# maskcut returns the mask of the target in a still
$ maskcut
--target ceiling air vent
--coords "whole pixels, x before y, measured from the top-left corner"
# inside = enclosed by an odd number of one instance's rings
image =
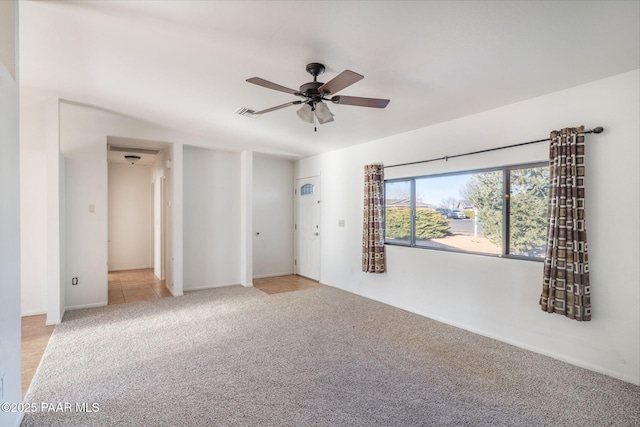
[[[234,112],[237,114],[249,117],[257,117],[255,114],[255,110],[250,109],[246,107],[240,107]]]

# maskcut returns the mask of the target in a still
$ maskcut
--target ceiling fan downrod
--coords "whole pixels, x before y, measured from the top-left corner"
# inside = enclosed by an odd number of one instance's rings
[[[314,82],[317,81],[317,76],[323,74],[325,70],[325,66],[323,64],[317,63],[308,63],[306,67],[306,71],[313,76],[314,80]]]

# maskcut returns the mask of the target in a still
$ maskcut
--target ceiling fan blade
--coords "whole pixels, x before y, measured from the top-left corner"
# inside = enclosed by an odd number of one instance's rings
[[[346,70],[341,73],[328,82],[319,87],[318,90],[325,93],[334,94],[347,87],[355,83],[364,78],[364,76],[349,70]]]
[[[342,96],[335,96],[331,98],[332,102],[336,104],[368,107],[377,108],[385,108],[391,100],[386,99],[366,98],[362,97]]]
[[[288,88],[268,81],[258,77],[254,77],[246,80],[247,82],[251,83],[267,88],[287,93],[296,95],[300,93],[299,91]]]
[[[287,103],[270,108],[256,112],[255,111],[254,115],[259,115],[277,110],[288,107],[293,105],[297,105],[302,103],[302,101],[293,101],[288,103]]]

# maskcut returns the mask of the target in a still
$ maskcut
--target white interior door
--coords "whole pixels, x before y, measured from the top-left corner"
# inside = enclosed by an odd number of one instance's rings
[[[296,200],[296,223],[295,227],[296,235],[296,258],[295,262],[296,274],[315,280],[319,280],[320,270],[320,176],[297,179],[295,192]]]

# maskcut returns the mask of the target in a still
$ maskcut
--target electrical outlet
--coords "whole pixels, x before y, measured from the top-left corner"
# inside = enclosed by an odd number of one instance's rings
[[[79,278],[76,277],[72,278],[72,285],[78,285],[78,279]]]

